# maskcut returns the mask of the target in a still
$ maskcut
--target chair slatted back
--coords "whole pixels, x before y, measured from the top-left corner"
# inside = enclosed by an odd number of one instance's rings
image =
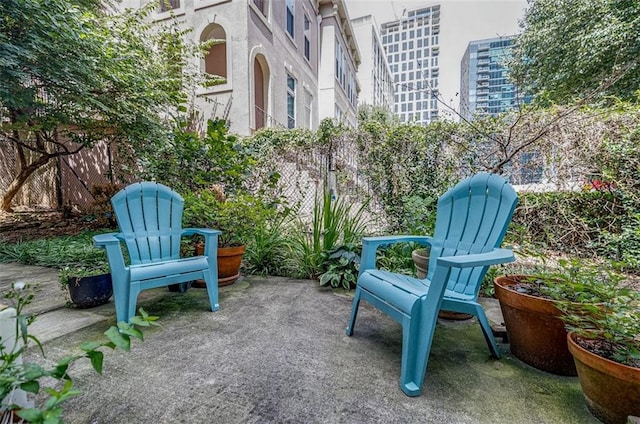
[[[182,227],[182,217],[184,205],[184,200],[179,194],[162,184],[151,182],[143,182],[130,185],[117,193],[111,200],[115,214],[129,254],[132,265],[175,259],[180,258],[180,238]]]
[[[428,279],[435,272],[437,257],[487,252],[501,245],[518,200],[515,190],[500,176],[487,173],[479,173],[459,183],[444,194],[438,201],[436,223],[434,234],[434,242],[431,248],[429,272]],[[476,295],[488,267],[475,267],[477,268],[453,269],[447,287],[450,290],[468,295]]]

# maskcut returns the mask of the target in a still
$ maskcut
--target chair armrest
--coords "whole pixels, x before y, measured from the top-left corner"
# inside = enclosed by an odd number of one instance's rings
[[[363,246],[359,274],[360,274],[369,269],[375,269],[376,265],[376,252],[379,247],[405,242],[414,242],[423,245],[431,245],[432,238],[427,236],[409,235],[399,235],[395,236],[364,237],[362,240]]]
[[[106,248],[106,246],[116,244],[114,245],[118,245],[122,239],[121,233],[104,233],[106,234],[101,234],[93,236],[94,245],[99,248]]]
[[[108,261],[112,276],[112,278],[117,278],[125,273],[125,266],[124,259],[121,248],[120,242],[124,240],[121,233],[106,233],[93,236],[94,245],[99,248],[105,249],[106,251]]]
[[[497,248],[491,251],[483,253],[454,256],[441,257],[437,259],[437,264],[448,267],[463,268],[482,266],[487,266],[515,261],[515,257],[512,251],[508,249]]]
[[[185,228],[181,231],[183,236],[187,236],[196,234],[204,236],[218,235],[222,232],[219,230],[200,228]]]
[[[201,228],[186,228],[182,230],[182,235],[185,236],[197,234],[203,236],[205,240],[204,249],[204,255],[210,258],[214,258],[217,256],[218,242],[218,237],[221,233],[221,231],[217,230]]]

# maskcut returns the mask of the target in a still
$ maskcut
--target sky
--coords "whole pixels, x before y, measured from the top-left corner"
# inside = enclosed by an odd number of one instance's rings
[[[460,86],[460,63],[467,46],[470,41],[509,35],[513,35],[519,32],[518,22],[522,17],[527,4],[526,0],[474,0],[409,1],[399,0],[346,0],[345,2],[351,19],[365,15],[373,14],[379,26],[383,23],[399,19],[402,15],[404,10],[413,10],[423,7],[437,4],[441,4],[440,63],[440,92],[444,100],[457,110],[459,102],[457,94]]]

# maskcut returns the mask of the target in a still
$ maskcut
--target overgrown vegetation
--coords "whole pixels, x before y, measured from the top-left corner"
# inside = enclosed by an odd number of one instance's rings
[[[0,262],[14,262],[29,265],[33,265],[57,268],[69,267],[71,268],[84,267],[101,268],[108,265],[105,251],[94,247],[92,237],[99,233],[86,231],[75,236],[69,236],[41,239],[15,243],[0,243]]]

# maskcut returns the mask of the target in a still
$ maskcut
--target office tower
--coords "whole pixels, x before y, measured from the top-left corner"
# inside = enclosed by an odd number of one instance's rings
[[[365,15],[351,20],[351,22],[360,52],[361,60],[357,75],[361,90],[358,100],[358,105],[367,105],[380,107],[393,112],[394,100],[393,96],[394,90],[393,77],[381,39],[380,31],[373,15]]]
[[[440,46],[439,42],[440,26],[440,5],[434,5],[403,13],[402,17],[396,21],[384,23],[381,29],[382,41],[394,79],[395,90],[394,99],[394,112],[402,122],[412,122],[418,124],[425,125],[434,120],[438,119],[438,98],[439,60]]]
[[[494,115],[511,110],[517,107],[520,101],[528,100],[518,92],[517,86],[508,79],[507,63],[513,44],[513,37],[502,37],[473,41],[469,43],[461,62],[460,114],[467,119],[471,119],[475,116]]]

